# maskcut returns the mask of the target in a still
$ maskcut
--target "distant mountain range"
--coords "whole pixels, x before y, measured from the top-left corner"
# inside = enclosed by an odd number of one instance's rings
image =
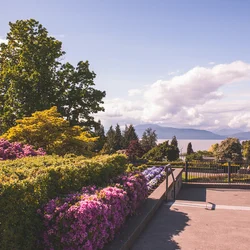
[[[228,129],[217,131],[217,133],[212,132],[205,130],[182,128],[164,127],[154,124],[142,124],[140,125],[136,125],[135,128],[136,132],[141,139],[143,133],[147,128],[151,128],[156,131],[158,139],[171,139],[174,135],[179,139],[187,139],[208,140],[222,140],[228,137],[235,137],[241,140],[250,140],[250,132],[241,132],[238,130],[231,130],[231,131]]]

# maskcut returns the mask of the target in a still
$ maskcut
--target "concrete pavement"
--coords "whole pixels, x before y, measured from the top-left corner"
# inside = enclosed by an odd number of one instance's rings
[[[139,237],[132,248],[132,250],[174,250],[178,249],[189,250],[250,250],[250,190],[219,189],[211,188],[183,188],[174,203],[163,203],[154,217],[147,227]]]

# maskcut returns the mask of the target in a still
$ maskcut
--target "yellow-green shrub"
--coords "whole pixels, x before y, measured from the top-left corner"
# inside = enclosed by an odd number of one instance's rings
[[[100,186],[107,184],[109,180],[124,172],[126,168],[127,158],[123,155],[114,155],[110,156],[102,156],[89,159],[85,159],[81,157],[68,158],[48,156],[26,158],[10,161],[0,162],[0,243],[0,250],[13,249],[39,249],[39,235],[42,229],[42,224],[37,213],[37,209],[54,197],[66,194],[80,190],[83,186],[92,185],[94,184]]]
[[[70,127],[69,122],[62,118],[56,107],[52,107],[51,109],[42,111],[38,111],[33,113],[31,117],[26,117],[21,120],[16,121],[17,125],[9,129],[3,136],[3,138],[10,140],[32,145],[36,148],[42,148],[49,154],[55,153],[53,154],[63,155],[69,153],[89,155],[90,151],[89,149],[95,141],[99,138],[93,137],[87,131],[83,131],[80,126],[76,126]]]

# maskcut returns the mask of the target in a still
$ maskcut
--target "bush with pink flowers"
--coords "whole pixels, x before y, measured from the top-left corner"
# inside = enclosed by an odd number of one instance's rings
[[[8,159],[12,160],[18,158],[22,158],[28,156],[33,156],[44,155],[46,154],[44,150],[41,148],[40,148],[37,150],[34,149],[33,146],[29,145],[23,145],[22,143],[16,142],[9,142],[9,141],[4,139],[0,139],[0,160],[8,160]]]
[[[43,241],[45,249],[85,249],[87,250],[102,249],[105,244],[113,239],[116,232],[121,228],[125,221],[127,216],[133,214],[141,203],[147,198],[147,182],[145,178],[141,173],[120,176],[112,186],[101,189],[95,187],[83,188],[82,192],[69,195],[65,198],[55,198],[45,205],[43,209],[38,211],[43,216],[45,231],[43,235]]]

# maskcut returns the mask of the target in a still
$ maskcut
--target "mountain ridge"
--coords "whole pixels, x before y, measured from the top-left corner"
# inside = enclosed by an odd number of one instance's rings
[[[158,139],[170,139],[174,136],[176,136],[178,140],[179,139],[188,139],[207,140],[223,140],[229,137],[235,137],[241,140],[249,140],[250,138],[250,132],[244,132],[234,133],[226,135],[220,135],[216,133],[207,130],[188,128],[163,127],[159,125],[155,124],[139,124],[141,125],[136,125],[135,128],[136,132],[141,139],[143,133],[147,128],[151,128],[156,131],[156,132]]]

